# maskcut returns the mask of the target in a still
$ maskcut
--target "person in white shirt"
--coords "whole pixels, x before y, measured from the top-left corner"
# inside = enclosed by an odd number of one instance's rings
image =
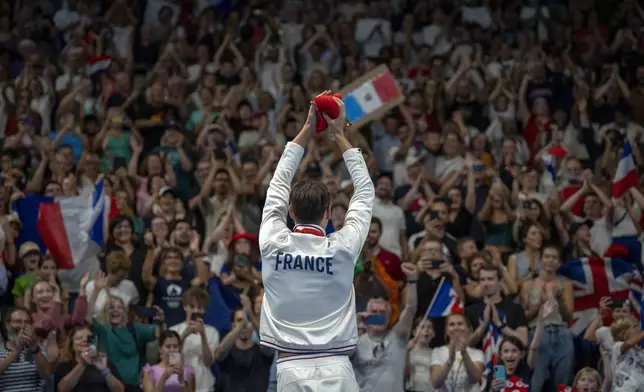
[[[193,368],[195,372],[195,392],[213,392],[215,387],[215,379],[210,368],[214,362],[214,353],[219,344],[220,340],[219,334],[216,328],[204,324],[204,314],[209,301],[209,296],[208,292],[201,288],[193,287],[186,291],[182,296],[182,304],[186,314],[186,321],[171,327],[170,330],[177,332],[180,336],[183,343],[182,350],[184,364]]]
[[[331,215],[331,199],[329,191],[321,181],[305,180],[290,186],[304,153],[304,148],[315,134],[316,110],[314,105],[310,108],[306,122],[298,135],[286,145],[268,188],[259,235],[259,243],[263,264],[262,277],[265,288],[260,321],[260,344],[279,351],[277,365],[277,391],[358,392],[359,388],[347,354],[355,348],[358,339],[353,281],[355,265],[369,231],[374,200],[374,187],[361,151],[352,147],[344,132],[346,121],[344,106],[341,100],[334,98],[340,108],[340,115],[333,120],[325,116],[331,138],[338,144],[355,187],[342,228],[327,237],[324,229]],[[287,212],[296,224],[292,233],[287,226]]]
[[[610,312],[614,323],[621,319],[631,315],[631,308],[629,300],[617,300],[613,301],[610,297],[601,297],[599,304],[599,311],[586,330],[583,338],[590,342],[598,345],[602,361],[603,361],[604,374],[609,371],[613,362],[612,353],[612,349],[615,342],[611,333],[611,326],[602,326],[603,320],[606,313]]]
[[[402,208],[392,202],[393,194],[393,188],[392,179],[387,175],[379,175],[376,188],[377,197],[374,203],[373,210],[373,216],[379,219],[383,224],[382,230],[383,234],[380,240],[381,245],[386,249],[392,252],[402,259],[405,259],[407,248],[407,241],[405,215]]]
[[[392,310],[390,302],[385,299],[376,297],[369,300],[366,307],[366,312],[358,313],[358,317],[365,326],[366,332],[360,336],[355,354],[352,359],[357,378],[362,391],[381,392],[400,391],[404,390],[404,370],[407,344],[411,331],[417,309],[417,290],[416,286],[419,276],[419,271],[416,265],[412,263],[403,263],[401,268],[407,279],[407,283],[405,307],[396,323],[390,326],[390,319]]]

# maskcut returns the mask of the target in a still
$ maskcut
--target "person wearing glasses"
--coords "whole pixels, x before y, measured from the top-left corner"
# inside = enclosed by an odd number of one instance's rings
[[[6,329],[5,344],[0,351],[0,392],[29,391],[39,392],[44,390],[45,380],[50,374],[49,364],[41,347],[37,342],[31,314],[26,308],[15,308],[7,314],[5,327]]]
[[[417,308],[417,295],[416,286],[419,276],[418,267],[412,263],[402,263],[401,268],[407,279],[405,307],[396,323],[391,326],[389,322],[392,309],[391,303],[385,298],[373,298],[368,302],[366,312],[357,314],[361,322],[365,326],[366,332],[359,337],[356,351],[352,359],[354,370],[361,390],[376,392],[404,391],[404,369],[407,343],[409,339]]]

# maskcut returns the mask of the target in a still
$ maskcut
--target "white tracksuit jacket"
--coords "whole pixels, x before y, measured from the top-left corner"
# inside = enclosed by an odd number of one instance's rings
[[[292,232],[286,227],[291,183],[304,153],[303,147],[290,141],[286,146],[268,188],[259,235],[259,243],[262,260],[262,276],[265,289],[261,311],[260,330],[261,344],[283,352],[298,353],[344,353],[354,349],[357,341],[356,311],[353,284],[354,268],[370,228],[374,198],[374,187],[361,151],[356,148],[344,152],[343,158],[354,185],[354,190],[342,229],[328,236],[323,235],[323,228],[307,224],[309,230],[320,230],[320,235]]]

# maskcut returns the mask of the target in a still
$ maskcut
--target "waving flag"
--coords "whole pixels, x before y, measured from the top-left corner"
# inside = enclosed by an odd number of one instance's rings
[[[378,117],[391,109],[404,102],[404,96],[397,82],[386,66],[382,65],[369,72],[347,86],[343,87],[340,93],[343,97],[343,101],[345,105],[346,119],[355,126],[358,127]]]
[[[612,186],[612,197],[619,198],[632,187],[638,185],[638,175],[631,148],[630,141],[627,140],[624,145],[622,155],[618,165]]]
[[[566,277],[572,281],[573,285],[574,304],[573,321],[571,325],[571,331],[577,336],[583,333],[598,312],[598,305],[602,297],[607,296],[620,299],[626,299],[630,297],[631,283],[636,275],[636,269],[632,264],[621,259],[592,257],[578,259],[566,262],[559,270],[559,274]]]
[[[483,340],[482,349],[484,354],[485,368],[480,384],[482,390],[485,390],[487,383],[491,382],[492,370],[497,363],[498,363],[497,354],[499,352],[500,344],[502,340],[502,334],[499,328],[497,328],[490,320],[486,328]],[[505,314],[497,309],[502,323],[506,322]]]
[[[79,196],[69,197],[44,197],[36,195],[29,195],[17,201],[14,207],[19,216],[23,226],[17,245],[27,241],[33,241],[40,246],[43,253],[48,250],[56,260],[60,269],[72,269],[79,263],[99,253],[104,245],[104,225],[107,208],[106,203],[106,198],[103,191],[103,179],[92,189],[84,189]]]
[[[444,317],[452,313],[463,313],[464,311],[459,297],[453,288],[452,284],[443,277],[427,311],[427,317]]]

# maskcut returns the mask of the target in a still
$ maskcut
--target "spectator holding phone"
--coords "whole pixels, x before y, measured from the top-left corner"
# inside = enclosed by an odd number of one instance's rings
[[[99,392],[123,392],[125,389],[123,384],[119,379],[118,371],[115,365],[109,361],[104,350],[97,349],[96,337],[88,327],[83,326],[72,329],[65,344],[62,360],[55,372],[55,383],[58,392],[82,392],[86,391]]]
[[[182,342],[178,333],[174,331],[169,330],[162,333],[159,339],[159,344],[160,362],[155,365],[151,365],[147,364],[142,370],[141,384],[144,392],[195,392],[195,373],[191,366],[184,366],[184,360],[181,353],[182,347]]]
[[[418,305],[416,285],[419,278],[419,269],[414,263],[402,263],[401,268],[407,279],[405,307],[396,323],[390,327],[389,320],[392,311],[391,304],[383,298],[373,298],[368,302],[366,312],[358,315],[366,328],[366,333],[359,337],[356,350],[352,360],[358,383],[363,390],[388,392],[389,391],[404,390],[404,368],[406,353],[406,348]]]
[[[49,364],[41,348],[36,342],[32,316],[28,310],[23,308],[16,308],[7,314],[5,324],[6,336],[4,336],[5,344],[0,351],[0,390],[4,392],[41,391],[44,386],[44,381],[50,374]]]
[[[493,379],[490,385],[491,392],[508,391],[513,391],[515,387],[522,385],[529,386],[531,382],[532,372],[536,363],[544,327],[544,320],[556,309],[556,303],[552,301],[544,303],[540,310],[538,323],[526,357],[526,345],[522,340],[515,336],[505,336],[499,347],[497,355],[499,359],[499,364],[495,366],[494,370]]]
[[[195,392],[210,392],[214,390],[215,383],[215,379],[210,369],[214,361],[214,352],[219,344],[219,334],[216,328],[212,326],[204,324],[204,314],[209,302],[209,296],[208,292],[201,288],[192,287],[182,295],[182,301],[183,307],[186,313],[186,321],[173,326],[170,330],[176,332],[180,336],[183,343],[182,350],[184,363],[189,366],[194,370],[195,383]]]

